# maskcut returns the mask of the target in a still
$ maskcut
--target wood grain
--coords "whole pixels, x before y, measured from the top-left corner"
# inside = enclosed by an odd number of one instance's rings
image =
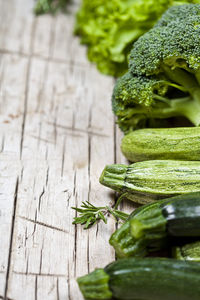
[[[113,201],[115,196],[99,184],[98,179],[103,168],[107,164],[122,160],[119,148],[120,133],[116,128],[111,108],[110,99],[114,81],[111,77],[103,76],[87,60],[85,47],[79,45],[79,39],[73,36],[74,16],[78,6],[78,1],[71,6],[67,15],[60,14],[55,17],[49,16],[34,17],[32,13],[34,0],[0,0],[0,151],[0,187],[0,242],[1,255],[0,262],[0,299],[21,300],[82,299],[75,279],[99,266],[103,266],[114,259],[114,252],[108,243],[109,237],[116,227],[115,221],[110,217],[108,224],[100,223],[88,231],[72,224],[75,213],[70,206],[80,206],[82,201],[88,200],[97,205],[103,205]]]

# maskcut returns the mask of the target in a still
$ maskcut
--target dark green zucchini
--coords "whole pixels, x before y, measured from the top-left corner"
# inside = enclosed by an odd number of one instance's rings
[[[151,129],[149,128],[136,130],[124,136],[121,145],[121,149],[124,155],[129,161],[134,162],[140,161],[161,159],[162,160],[170,159],[181,160],[200,160],[200,127],[181,127],[177,128],[157,128]]]
[[[173,248],[172,253],[173,257],[180,260],[184,260],[200,262],[200,241],[195,241],[197,242],[190,243],[183,246],[178,246]]]
[[[166,231],[161,232],[160,233],[158,229],[154,230],[157,232],[149,232],[143,236],[142,234],[141,238],[135,237],[131,234],[131,225],[134,220],[148,220],[149,215],[151,219],[154,214],[155,217],[155,213],[163,207],[168,205],[180,203],[180,207],[183,204],[184,209],[187,210],[189,206],[194,201],[198,201],[200,204],[200,193],[199,192],[195,193],[191,193],[186,195],[181,195],[161,200],[155,202],[141,207],[137,209],[132,213],[124,224],[111,235],[109,242],[114,248],[116,252],[117,257],[120,258],[134,256],[144,256],[150,252],[157,251],[167,247],[167,246],[171,247],[172,244],[177,245],[176,239],[172,241],[168,236]],[[155,222],[152,224],[149,220],[149,226],[155,226]],[[186,206],[186,201],[188,203]],[[183,228],[183,226],[180,227]]]
[[[167,236],[182,237],[200,237],[200,193],[191,193],[193,194],[183,195],[178,199],[172,199],[167,203],[161,203],[159,207],[155,207],[149,211],[145,212],[145,214],[135,216],[130,222],[130,228],[131,234],[134,238],[139,239],[146,239],[151,240],[163,238]]]
[[[169,202],[172,198],[169,199],[164,199],[153,203],[147,204],[138,208],[133,211],[125,223],[121,225],[121,227],[116,230],[111,236],[109,242],[114,248],[117,256],[119,258],[134,256],[140,256],[140,257],[144,256],[150,252],[153,251],[159,250],[164,247],[165,244],[166,246],[166,239],[160,240],[158,243],[156,240],[154,244],[153,242],[149,245],[148,241],[142,240],[137,240],[131,235],[130,230],[130,221],[135,218],[134,217],[142,215],[150,211],[155,208],[160,206],[161,203],[165,202],[165,203]]]
[[[127,198],[133,201],[138,201],[138,203],[142,203],[142,197],[135,199],[134,196],[137,193],[142,193],[147,195],[151,195],[149,202],[153,202],[152,196],[156,195],[162,197],[183,194],[200,191],[200,161],[192,161],[156,160],[154,161],[149,161],[139,162],[128,166],[116,164],[106,166],[100,177],[100,183],[116,191],[121,193]],[[148,196],[144,201],[148,202]]]
[[[130,258],[119,260],[110,264],[103,269],[97,269],[93,272],[77,279],[81,291],[85,299],[90,300],[109,299],[134,300],[178,300],[200,300],[200,285],[199,283],[200,265],[193,262],[184,261],[172,259],[150,258]]]

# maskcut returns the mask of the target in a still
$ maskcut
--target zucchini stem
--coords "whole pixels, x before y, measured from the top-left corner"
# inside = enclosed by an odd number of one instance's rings
[[[139,239],[143,238],[149,240],[154,240],[164,238],[166,235],[166,225],[167,221],[166,220],[162,214],[162,210],[159,208],[155,208],[155,209],[149,212],[149,211],[140,216],[136,216],[131,222],[131,234],[135,239]]]

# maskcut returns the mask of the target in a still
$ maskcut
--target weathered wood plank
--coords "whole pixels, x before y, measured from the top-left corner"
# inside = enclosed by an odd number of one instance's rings
[[[60,16],[56,17],[54,34],[52,51],[51,55],[52,59],[58,60],[59,61],[63,60],[69,63],[72,63],[81,66],[89,66],[89,63],[87,59],[86,47],[84,46],[80,46],[80,40],[79,38],[72,35],[72,33],[74,30],[74,25],[75,21],[74,17],[71,18],[68,14],[67,21],[67,27],[66,24],[66,16],[64,15],[58,15]]]
[[[24,106],[25,102],[26,86],[26,81],[28,69],[28,62],[27,58],[20,57],[19,55],[15,55],[3,54],[0,61],[0,138],[1,152],[8,153],[13,156],[19,159],[20,155],[21,141],[21,134],[23,122]]]
[[[6,286],[6,279],[8,276],[10,261],[9,249],[11,248],[11,239],[13,234],[12,227],[14,219],[15,211],[15,203],[16,195],[18,187],[18,176],[20,169],[20,163],[14,159],[11,158],[11,156],[4,154],[0,154],[0,191],[1,189],[0,196],[0,234],[1,238],[0,247],[0,296],[4,297]]]
[[[80,206],[82,201],[88,200],[98,205],[104,205],[113,200],[108,190],[99,185],[98,179],[104,165],[114,161],[116,149],[114,135],[115,129],[110,104],[110,96],[113,84],[113,79],[101,75],[87,61],[85,47],[79,46],[79,39],[73,37],[74,15],[43,16],[36,19],[32,16],[33,1],[9,0],[0,3],[1,7],[2,24],[0,38],[0,48],[3,58],[0,69],[1,97],[1,148],[10,161],[7,167],[13,176],[9,181],[9,196],[4,194],[9,200],[8,214],[4,218],[0,218],[1,223],[5,221],[8,235],[0,240],[5,244],[1,265],[6,267],[0,271],[0,295],[16,300],[47,299],[82,299],[75,280],[76,277],[82,275],[98,266],[102,266],[114,259],[114,251],[108,244],[108,239],[115,227],[115,223],[111,218],[107,225],[100,223],[89,231],[85,231],[79,226],[71,226],[75,213],[70,206]],[[15,168],[12,162],[12,157],[16,157]],[[18,179],[18,189],[16,193],[16,180]],[[0,210],[4,209],[0,200]],[[71,6],[70,11],[76,10]],[[5,180],[6,188],[8,184]]]
[[[0,62],[0,146],[1,150],[0,161],[0,211],[1,211],[0,218],[0,231],[1,241],[0,246],[1,250],[0,267],[1,276],[0,283],[0,293],[4,298],[7,288],[6,278],[8,277],[10,267],[10,252],[12,245],[13,228],[16,205],[16,196],[18,183],[18,179],[21,169],[19,160],[21,143],[21,132],[23,121],[24,104],[25,100],[26,80],[28,65],[27,59],[16,55],[2,54]]]
[[[30,54],[30,48],[32,35],[32,31],[34,19],[32,11],[33,11],[34,1],[15,0],[3,1],[5,0],[0,0],[0,51],[9,52],[19,53],[22,55],[26,54]]]
[[[5,26],[1,28],[0,50],[3,55],[4,66],[0,68],[2,92],[1,105],[3,109],[0,116],[2,120],[1,131],[1,147],[6,156],[16,158],[17,174],[13,172],[14,165],[8,165],[9,172],[13,173],[13,182],[9,181],[11,191],[10,196],[11,209],[9,215],[5,217],[10,231],[5,249],[5,256],[2,260],[8,271],[0,274],[2,295],[14,300],[49,299],[81,299],[75,278],[114,259],[113,249],[108,245],[108,239],[116,224],[111,218],[107,226],[101,223],[89,231],[85,231],[79,226],[72,226],[72,221],[75,213],[70,206],[80,206],[82,201],[88,200],[98,205],[103,205],[113,200],[109,195],[109,191],[99,185],[98,178],[105,164],[113,162],[115,156],[114,133],[114,124],[110,104],[110,96],[113,84],[113,79],[101,75],[88,62],[85,54],[86,50],[72,34],[74,21],[73,15],[59,15],[55,17],[45,16],[35,19],[32,15],[33,1],[10,0],[0,4],[9,14],[2,14],[2,18],[7,22],[12,19],[10,27]],[[11,8],[16,6],[17,12],[12,12]],[[18,190],[16,191],[16,178],[18,178]],[[9,258],[9,268],[6,266]],[[13,219],[13,206],[15,210]],[[16,25],[15,30],[11,27]]]

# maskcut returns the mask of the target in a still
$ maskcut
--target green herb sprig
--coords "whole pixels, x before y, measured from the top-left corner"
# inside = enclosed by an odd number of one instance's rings
[[[73,207],[71,208],[73,209],[79,213],[79,216],[74,218],[73,224],[78,224],[85,225],[83,229],[87,229],[101,220],[106,224],[107,224],[107,217],[109,214],[113,216],[116,220],[120,219],[124,221],[128,218],[128,214],[125,213],[114,208],[108,206],[102,207],[97,207],[90,203],[91,202],[85,201],[87,202],[82,202],[81,208]]]

